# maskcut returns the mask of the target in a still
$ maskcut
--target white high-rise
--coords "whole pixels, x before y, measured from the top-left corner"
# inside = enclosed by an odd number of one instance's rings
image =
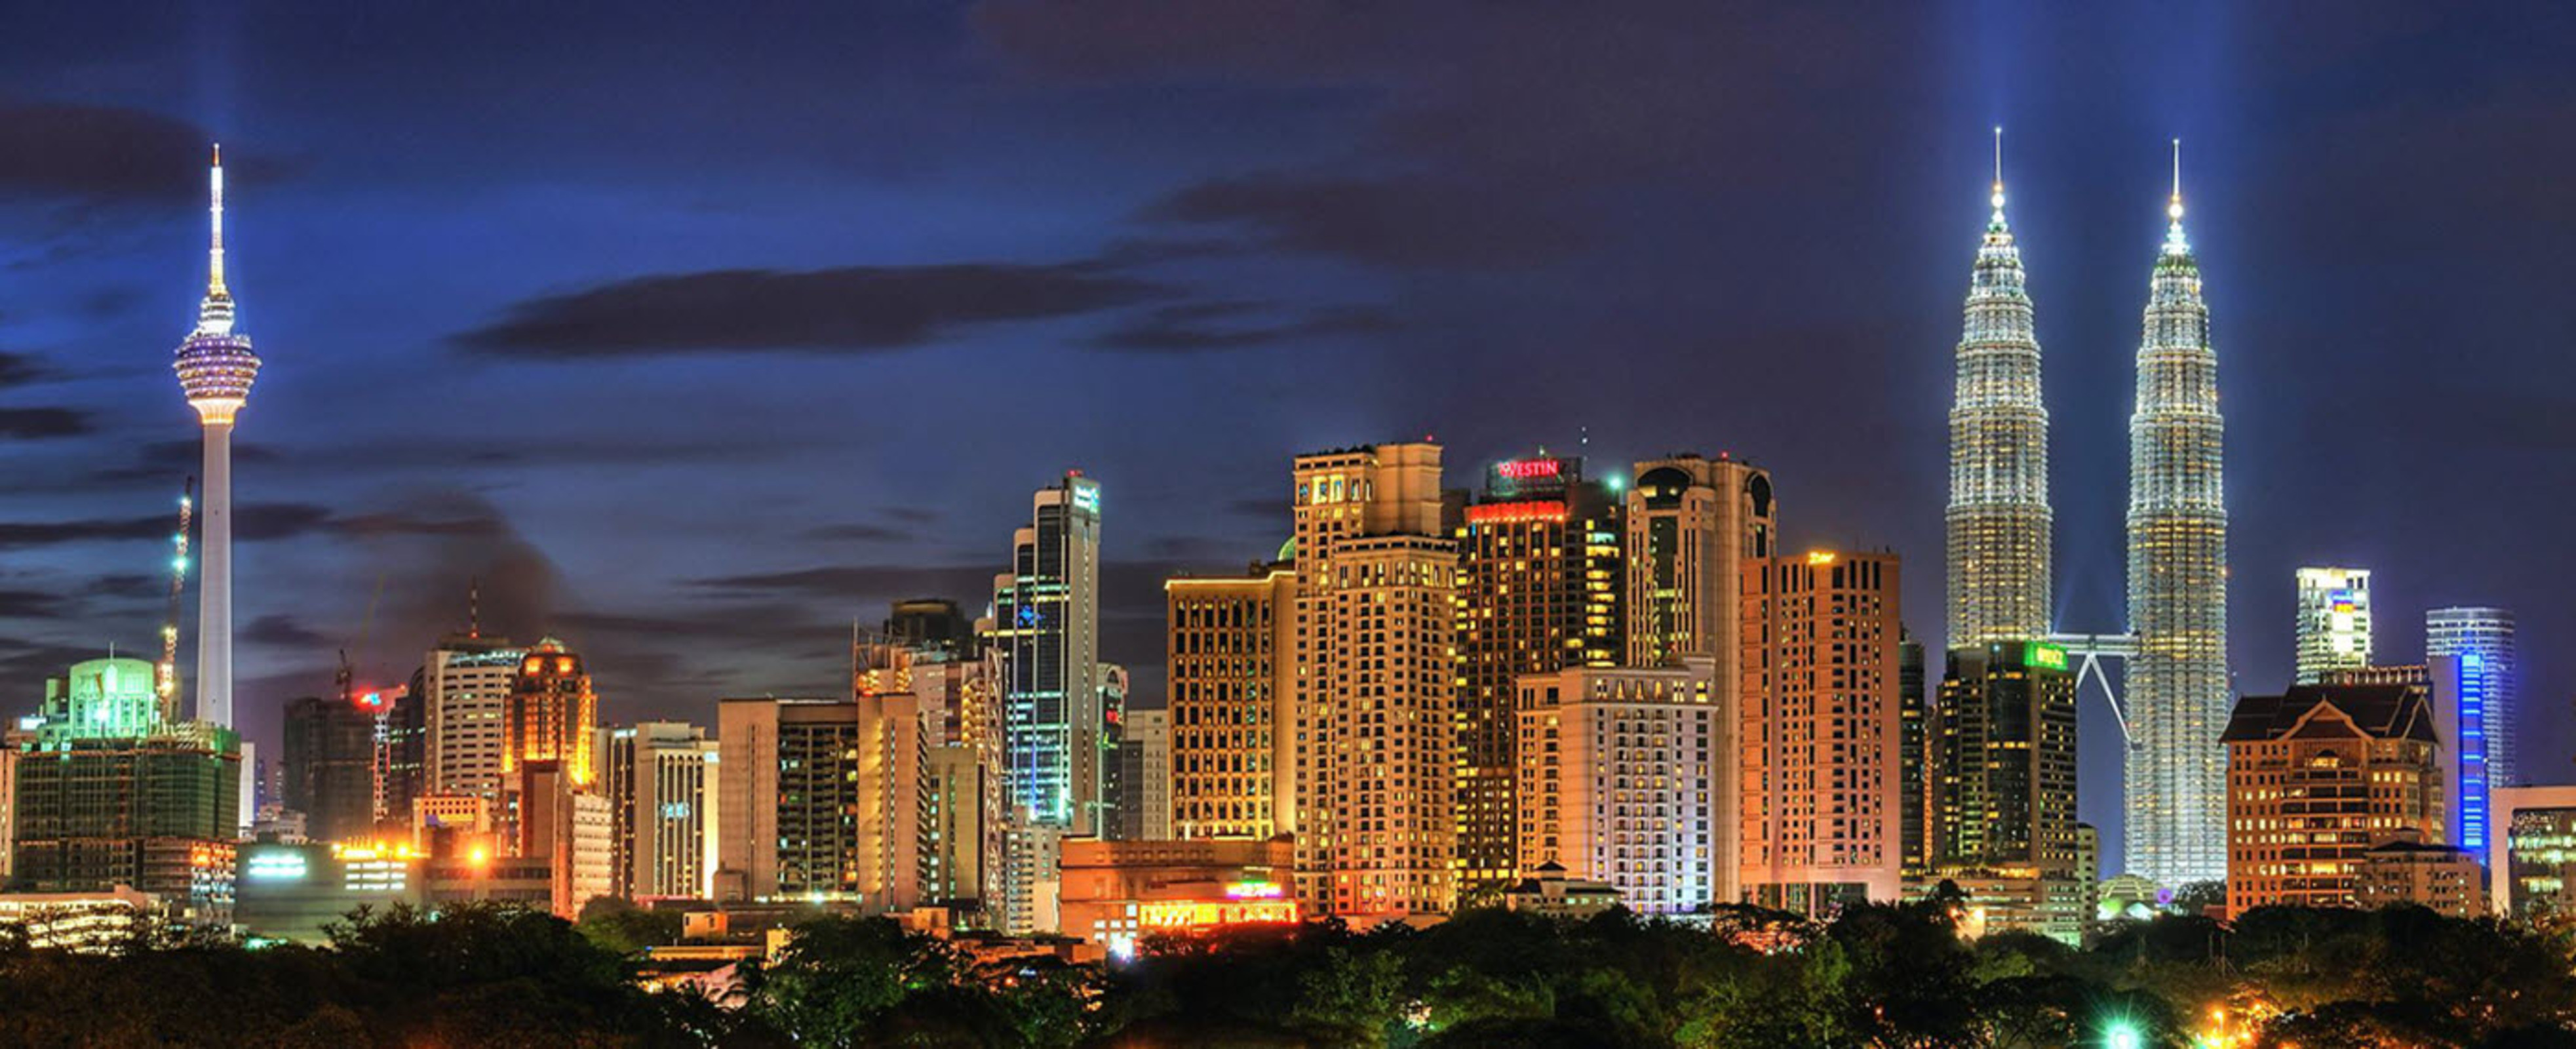
[[[232,725],[232,620],[230,443],[235,421],[262,364],[247,337],[234,331],[234,305],[226,283],[222,225],[224,180],[218,146],[210,173],[210,225],[209,280],[197,325],[176,352],[173,366],[189,404],[199,414],[203,436],[203,459],[196,713],[198,720],[228,727]]]
[[[1948,645],[1954,648],[2047,637],[2051,631],[2051,571],[2053,514],[2048,497],[2048,418],[2042,398],[2041,353],[2019,252],[2006,218],[1998,128],[1996,171],[1990,201],[1992,210],[1975,263],[1956,360],[1954,403],[1950,413],[1950,495],[1947,513]]]
[[[2449,607],[2429,610],[2426,621],[2426,652],[2428,661],[2446,656],[2478,656],[2474,661],[2463,660],[2463,672],[2477,674],[2484,702],[2478,728],[2483,732],[2487,782],[2495,788],[2522,784],[2516,760],[2516,738],[2511,723],[2518,705],[2518,667],[2515,620],[2511,610],[2486,607]]]
[[[2198,265],[2183,231],[2178,158],[2168,234],[2153,268],[2137,368],[2135,409],[2131,422],[2131,499],[2127,517],[2129,625],[2137,647],[2126,672],[2132,745],[2125,768],[2127,866],[2166,886],[2226,876],[2226,774],[2222,739],[2232,702],[2227,656],[2227,516],[2224,503],[2217,369]]]
[[[2329,671],[2370,667],[2373,649],[2369,570],[2331,567],[2301,567],[2296,574],[2295,683],[2318,684]]]

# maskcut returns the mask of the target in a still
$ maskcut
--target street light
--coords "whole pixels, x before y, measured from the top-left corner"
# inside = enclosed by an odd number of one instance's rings
[[[2144,1049],[2144,1036],[2135,1025],[2125,1020],[2114,1020],[2105,1030],[2104,1044],[2107,1049]]]

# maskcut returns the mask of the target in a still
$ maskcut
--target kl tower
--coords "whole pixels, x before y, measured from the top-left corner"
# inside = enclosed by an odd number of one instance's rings
[[[197,411],[203,430],[203,488],[196,719],[225,727],[233,726],[233,710],[230,444],[236,416],[244,404],[261,364],[248,338],[234,332],[234,304],[226,286],[223,241],[223,170],[217,145],[210,174],[211,226],[208,287],[196,327],[176,352],[174,368],[188,402]]]

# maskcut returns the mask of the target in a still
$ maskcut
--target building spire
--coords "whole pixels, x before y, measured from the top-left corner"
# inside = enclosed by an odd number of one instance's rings
[[[1994,173],[1990,201],[1993,210],[1989,227],[2000,230],[2006,227],[2004,209],[2006,201],[2002,165],[2002,147],[2003,128],[1999,125],[1993,129],[1994,145]]]
[[[234,312],[225,277],[225,255],[223,243],[223,204],[224,182],[219,143],[214,145],[210,174],[210,232],[208,290],[202,303],[198,331],[203,334],[220,335],[230,334],[234,321]]]
[[[2167,211],[2170,224],[2165,246],[2165,254],[2178,256],[2188,255],[2190,251],[2182,226],[2184,211],[2180,182],[2180,138],[2172,139],[2172,188]]]

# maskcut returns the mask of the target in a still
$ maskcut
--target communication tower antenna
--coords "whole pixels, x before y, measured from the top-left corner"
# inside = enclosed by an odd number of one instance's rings
[[[162,651],[156,670],[156,690],[162,719],[165,723],[178,721],[177,681],[176,662],[180,618],[189,547],[189,535],[193,518],[196,478],[192,475],[185,481],[180,499],[177,527],[172,538],[174,552],[170,565],[170,582],[167,611],[161,629]]]

